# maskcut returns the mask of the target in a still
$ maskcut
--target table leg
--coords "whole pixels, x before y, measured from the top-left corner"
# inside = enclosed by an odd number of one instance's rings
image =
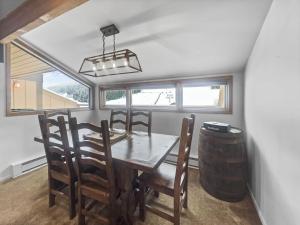
[[[129,168],[123,165],[116,165],[116,169],[117,185],[121,193],[120,197],[121,201],[121,217],[120,224],[125,225],[132,225],[134,222],[134,214],[136,209],[137,203],[137,186],[136,182],[137,176],[138,175],[137,171]]]

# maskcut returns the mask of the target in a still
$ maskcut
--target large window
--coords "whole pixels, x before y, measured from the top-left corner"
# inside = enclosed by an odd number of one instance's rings
[[[8,91],[8,112],[14,113],[25,112],[33,112],[45,110],[64,109],[80,109],[89,108],[90,106],[91,98],[90,100],[91,87],[87,84],[61,69],[59,69],[48,63],[47,59],[33,54],[27,49],[19,44],[12,43],[7,46],[7,82],[9,86]]]
[[[100,98],[100,106],[103,108],[117,107],[159,110],[165,110],[187,112],[223,113],[231,113],[232,109],[232,76],[222,77],[174,80],[159,82],[144,83],[122,84],[122,89],[118,89],[118,85],[114,85],[113,87],[101,87],[100,92],[105,93],[104,98]]]

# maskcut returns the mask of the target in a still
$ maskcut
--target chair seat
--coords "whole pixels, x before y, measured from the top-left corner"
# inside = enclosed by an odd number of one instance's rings
[[[149,186],[158,191],[172,196],[174,192],[174,186],[176,171],[176,166],[174,165],[169,164],[165,163],[162,163],[153,174],[145,174],[145,173],[141,175],[141,179],[142,179],[146,186]]]

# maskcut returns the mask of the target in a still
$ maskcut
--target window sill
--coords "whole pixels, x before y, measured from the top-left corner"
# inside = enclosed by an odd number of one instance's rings
[[[144,108],[138,107],[132,107],[131,110],[147,111],[158,112],[165,112],[184,113],[190,113],[209,114],[232,114],[232,110],[230,109],[222,109],[218,110],[210,109],[206,109],[192,108],[184,109],[178,110],[180,109],[164,108],[160,108],[142,107]],[[114,107],[110,106],[99,107],[100,110],[110,110],[117,109],[124,110],[128,109],[126,107],[118,106]]]
[[[36,115],[41,114],[45,111],[62,111],[69,110],[67,109],[55,109],[51,110],[46,110],[30,111],[14,111],[8,110],[6,113],[6,117],[23,116]],[[72,108],[74,109],[69,109],[71,112],[86,111],[91,111],[95,109],[91,108]]]

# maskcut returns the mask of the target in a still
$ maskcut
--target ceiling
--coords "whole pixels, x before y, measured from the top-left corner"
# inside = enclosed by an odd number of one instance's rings
[[[12,11],[24,2],[26,1],[24,0],[0,0],[0,19],[4,18],[8,13]]]
[[[82,5],[27,33],[23,35],[24,39],[75,70],[78,71],[82,62],[83,58],[101,53],[102,45],[98,27],[115,23],[121,32],[116,37],[117,49],[127,48],[138,54],[143,71],[139,73],[113,76],[102,78],[90,78],[93,82],[102,83],[141,80],[174,77],[238,72],[243,70],[267,13],[272,0],[150,0],[91,0]],[[110,49],[112,39],[106,39]]]

